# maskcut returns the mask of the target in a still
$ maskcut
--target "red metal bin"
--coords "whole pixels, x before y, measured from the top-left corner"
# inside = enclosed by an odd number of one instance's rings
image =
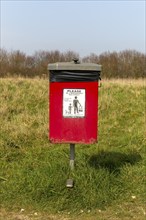
[[[74,62],[64,63],[56,63],[48,65],[49,75],[49,132],[49,138],[52,143],[82,143],[89,144],[97,142],[98,116],[98,82],[100,78],[101,65],[90,63],[81,63],[80,64],[78,60],[74,60]]]

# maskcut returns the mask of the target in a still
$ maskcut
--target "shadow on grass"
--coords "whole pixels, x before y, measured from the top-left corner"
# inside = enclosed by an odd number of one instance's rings
[[[92,155],[88,160],[90,166],[95,168],[97,169],[102,168],[106,169],[110,172],[120,173],[120,168],[125,165],[128,164],[133,165],[140,161],[142,159],[140,155],[137,153],[131,153],[129,154],[117,152],[109,152],[103,151],[98,154]]]

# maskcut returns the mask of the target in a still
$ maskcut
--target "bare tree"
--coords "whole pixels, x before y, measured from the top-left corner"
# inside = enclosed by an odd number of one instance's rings
[[[18,75],[26,77],[33,77],[37,76],[41,77],[47,75],[47,66],[49,63],[62,62],[69,62],[73,60],[73,58],[79,58],[80,60],[79,54],[75,52],[70,50],[63,53],[57,50],[53,51],[36,51],[33,56],[28,56],[19,50],[15,51],[11,51],[9,54],[5,49],[0,49],[0,77],[13,76]],[[82,58],[82,61],[85,62],[98,63],[102,65],[102,77],[111,78],[128,78],[126,77],[134,78],[143,77],[146,75],[145,68],[146,55],[142,53],[138,52],[134,50],[125,50],[118,53],[116,52],[106,52],[99,55],[92,53],[88,56]]]

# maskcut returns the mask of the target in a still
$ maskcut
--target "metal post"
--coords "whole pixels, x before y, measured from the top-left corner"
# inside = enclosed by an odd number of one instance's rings
[[[74,166],[75,154],[75,144],[70,144],[70,168],[72,172],[74,170]],[[68,179],[66,185],[68,188],[73,188],[74,183],[73,180],[74,179]]]
[[[74,168],[75,152],[75,144],[70,144],[70,167],[72,171]]]

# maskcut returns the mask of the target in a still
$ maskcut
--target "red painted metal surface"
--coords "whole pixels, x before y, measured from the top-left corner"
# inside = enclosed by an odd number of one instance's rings
[[[85,144],[98,142],[97,141],[98,115],[98,82],[50,82],[49,95],[49,138],[51,142],[56,143],[85,143]],[[67,118],[63,116],[63,89],[85,89],[85,117],[79,118]]]

